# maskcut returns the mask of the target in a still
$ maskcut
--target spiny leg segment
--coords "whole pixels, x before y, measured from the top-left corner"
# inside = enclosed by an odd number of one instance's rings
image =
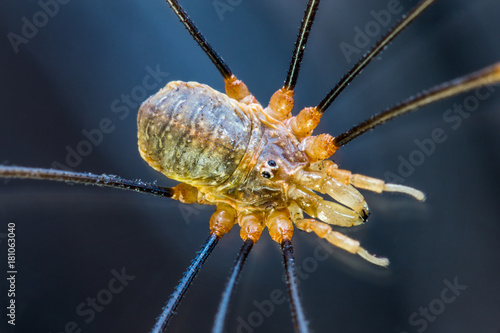
[[[314,21],[315,15],[319,4],[319,0],[309,1],[305,11],[304,17],[301,24],[295,45],[286,79],[284,84],[283,89],[293,91],[295,87],[300,69],[300,67],[304,53],[310,30]]]
[[[215,247],[220,237],[212,233],[208,238],[184,274],[179,283],[176,287],[174,292],[166,304],[151,333],[161,333],[166,331],[167,324],[173,315],[178,305],[201,267],[212,251]]]
[[[309,332],[308,325],[300,299],[298,284],[296,277],[295,268],[295,261],[293,253],[293,249],[291,240],[286,239],[281,244],[285,268],[287,288],[290,300],[290,304],[294,326],[296,331],[301,333],[305,333]]]
[[[237,79],[223,59],[208,42],[185,11],[180,5],[177,0],[166,0],[166,1],[189,33],[202,49],[216,67],[222,76],[226,84],[226,94],[230,97],[238,101],[243,101],[248,103],[255,102],[255,98],[250,93],[248,89],[244,83]]]
[[[223,333],[224,329],[225,319],[227,315],[231,296],[235,288],[247,257],[251,250],[254,244],[254,242],[251,238],[247,238],[244,242],[236,259],[231,272],[230,277],[226,285],[215,317],[214,324],[212,329],[212,333]]]
[[[222,76],[225,80],[229,79],[232,75],[232,72],[226,63],[208,42],[198,29],[194,23],[190,18],[186,12],[180,5],[177,0],[165,0],[169,5],[186,29],[195,40],[219,71]]]
[[[321,113],[325,112],[331,104],[358,74],[379,54],[386,48],[393,39],[407,27],[431,5],[437,0],[424,0],[419,3],[407,14],[384,36],[366,53],[363,56],[353,67],[349,72],[345,74],[342,78],[336,85],[316,107]]]
[[[385,111],[374,116],[334,138],[333,145],[336,147],[340,147],[357,137],[366,132],[390,120],[440,100],[484,86],[500,84],[500,62],[483,69],[462,77],[437,85],[410,98]]]
[[[0,178],[11,178],[28,179],[58,181],[77,184],[92,185],[102,187],[108,187],[118,189],[127,190],[164,197],[174,197],[179,195],[179,191],[175,188],[168,188],[159,186],[152,183],[148,183],[137,180],[131,180],[112,175],[98,175],[90,173],[82,173],[51,169],[35,168],[11,166],[6,166],[0,165]]]
[[[269,115],[278,120],[284,120],[288,117],[292,110],[294,105],[293,95],[305,49],[309,35],[310,30],[314,21],[315,16],[320,0],[309,0],[299,31],[290,63],[289,69],[283,87],[274,93],[271,98],[269,105],[264,111]]]

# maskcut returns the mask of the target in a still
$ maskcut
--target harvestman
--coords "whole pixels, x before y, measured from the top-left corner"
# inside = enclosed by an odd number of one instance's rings
[[[281,244],[284,258],[293,321],[297,332],[308,332],[308,326],[300,302],[294,270],[294,261],[291,240],[294,225],[299,229],[314,233],[346,251],[357,254],[376,265],[388,266],[388,259],[375,257],[362,248],[358,242],[332,230],[329,224],[347,227],[363,223],[368,215],[368,208],[364,199],[355,187],[380,193],[389,191],[405,193],[424,201],[424,195],[420,191],[401,185],[387,184],[380,180],[339,169],[329,158],[341,147],[363,133],[389,120],[441,99],[482,86],[500,82],[500,64],[495,65],[461,78],[439,85],[406,100],[335,137],[325,134],[311,136],[325,110],[349,83],[391,40],[434,2],[430,0],[422,1],[370,50],[317,106],[303,109],[296,117],[290,117],[293,106],[293,93],[305,47],[319,1],[310,0],[301,26],[284,86],[274,94],[267,108],[262,108],[243,83],[239,81],[222,59],[210,46],[176,0],[166,0],[174,11],[223,76],[226,86],[226,96],[198,83],[172,82],[142,105],[138,117],[140,155],[152,166],[170,177],[185,182],[173,188],[165,188],[138,181],[125,180],[115,176],[68,172],[55,170],[0,166],[0,177],[44,179],[127,189],[177,199],[186,203],[216,204],[217,208],[210,222],[211,234],[180,282],[167,304],[154,329],[155,332],[164,331],[176,308],[198,270],[222,236],[237,223],[241,226],[241,234],[244,244],[237,258],[216,316],[213,332],[222,332],[230,297],[247,256],[266,226],[272,239]],[[217,112],[241,122],[240,132],[230,130],[219,137],[212,137],[210,131],[215,132],[220,128],[208,126],[218,122],[223,127],[231,127],[234,123],[225,123]],[[341,204],[325,200],[315,194],[312,190],[328,195]],[[199,111],[187,115],[190,107],[198,107]],[[242,136],[224,141],[228,134]],[[203,150],[206,145],[212,145],[209,154]],[[234,143],[225,156],[228,142]],[[197,122],[187,122],[201,115]],[[211,114],[214,119],[202,119]],[[304,218],[303,211],[312,218]],[[206,104],[195,104],[204,99]],[[198,132],[190,133],[195,128]]]

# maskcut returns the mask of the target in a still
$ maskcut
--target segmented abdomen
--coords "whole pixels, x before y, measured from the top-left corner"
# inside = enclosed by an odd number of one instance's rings
[[[251,134],[252,123],[237,102],[205,85],[194,82],[173,81],[169,83],[161,90],[143,103],[138,114],[138,141],[141,155],[152,167],[173,179],[195,185],[217,185],[222,183],[233,174],[246,151]]]

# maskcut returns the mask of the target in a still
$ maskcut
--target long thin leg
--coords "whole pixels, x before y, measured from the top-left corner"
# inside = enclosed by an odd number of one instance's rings
[[[415,6],[415,8],[401,19],[391,30],[366,53],[363,56],[357,64],[347,73],[318,105],[316,108],[321,112],[324,112],[330,105],[359,73],[381,52],[382,52],[387,45],[401,32],[430,6],[436,0],[424,0]]]
[[[172,295],[166,304],[151,333],[159,333],[166,332],[166,326],[173,315],[182,298],[199,270],[216,245],[219,239],[215,234],[211,234],[202,247],[184,274]]]
[[[457,79],[443,83],[406,100],[387,110],[372,117],[334,138],[333,144],[337,149],[360,135],[392,119],[415,110],[421,107],[445,98],[453,96],[483,86],[496,84],[500,83],[500,62],[481,70]]]
[[[189,17],[185,11],[180,5],[177,0],[166,0],[169,5],[180,20],[184,25],[190,34],[195,40],[207,55],[213,63],[217,68],[225,80],[231,77],[232,73],[228,66],[225,62],[220,56],[212,47],[198,29],[194,23]]]
[[[236,259],[233,267],[231,273],[230,277],[225,287],[218,309],[214,322],[212,333],[223,333],[224,329],[224,325],[226,316],[228,312],[229,304],[231,296],[237,283],[244,264],[255,242],[251,239],[247,239],[244,243]]]
[[[293,97],[294,93],[294,89],[298,76],[309,33],[312,26],[317,8],[319,4],[319,0],[309,0],[295,44],[295,48],[292,57],[286,80],[283,87],[281,88],[272,95],[269,105],[264,111],[267,114],[278,120],[283,120],[287,118],[293,109],[294,101]]]
[[[305,333],[309,332],[308,325],[304,312],[300,298],[299,293],[297,281],[295,271],[295,263],[292,244],[290,240],[284,240],[281,244],[283,255],[286,274],[286,279],[288,292],[289,296],[293,322],[296,332],[301,333]]]
[[[166,1],[183,24],[190,34],[202,49],[219,71],[223,78],[225,83],[226,94],[230,97],[244,103],[248,104],[257,102],[251,94],[245,84],[241,81],[237,79],[223,59],[208,42],[189,17],[184,9],[180,5],[177,0],[166,0]]]
[[[403,17],[397,25],[393,28],[365,54],[360,60],[337,84],[316,107],[312,107],[304,108],[297,116],[292,118],[290,122],[290,129],[296,136],[300,140],[312,134],[313,129],[318,125],[323,114],[331,104],[349,84],[377,55],[381,53],[388,44],[414,20],[428,8],[435,0],[423,0],[409,13]],[[327,135],[320,139],[319,143],[323,142],[323,146],[318,151],[327,150],[325,153],[326,157],[322,156],[318,156],[318,160],[327,158],[333,154],[336,147],[327,142],[333,138]]]
[[[4,166],[0,165],[0,178],[17,178],[28,179],[47,180],[98,186],[103,187],[109,187],[118,189],[127,190],[164,197],[174,197],[176,192],[175,188],[168,188],[159,186],[149,183],[143,182],[139,180],[132,180],[124,179],[118,176],[112,175],[98,175],[90,173],[84,173],[64,171],[60,170],[10,166]]]
[[[292,57],[286,80],[283,88],[287,90],[292,90],[293,92],[296,83],[300,68],[301,63],[305,49],[310,30],[314,21],[315,14],[317,10],[320,0],[310,0],[308,3],[295,44],[295,48]]]

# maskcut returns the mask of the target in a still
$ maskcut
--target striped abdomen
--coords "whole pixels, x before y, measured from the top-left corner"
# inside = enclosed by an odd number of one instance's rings
[[[252,123],[239,104],[225,95],[205,85],[193,82],[173,81],[143,103],[139,110],[138,119],[138,141],[140,154],[150,165],[170,178],[193,185],[219,185],[232,175],[246,152],[251,135]]]

